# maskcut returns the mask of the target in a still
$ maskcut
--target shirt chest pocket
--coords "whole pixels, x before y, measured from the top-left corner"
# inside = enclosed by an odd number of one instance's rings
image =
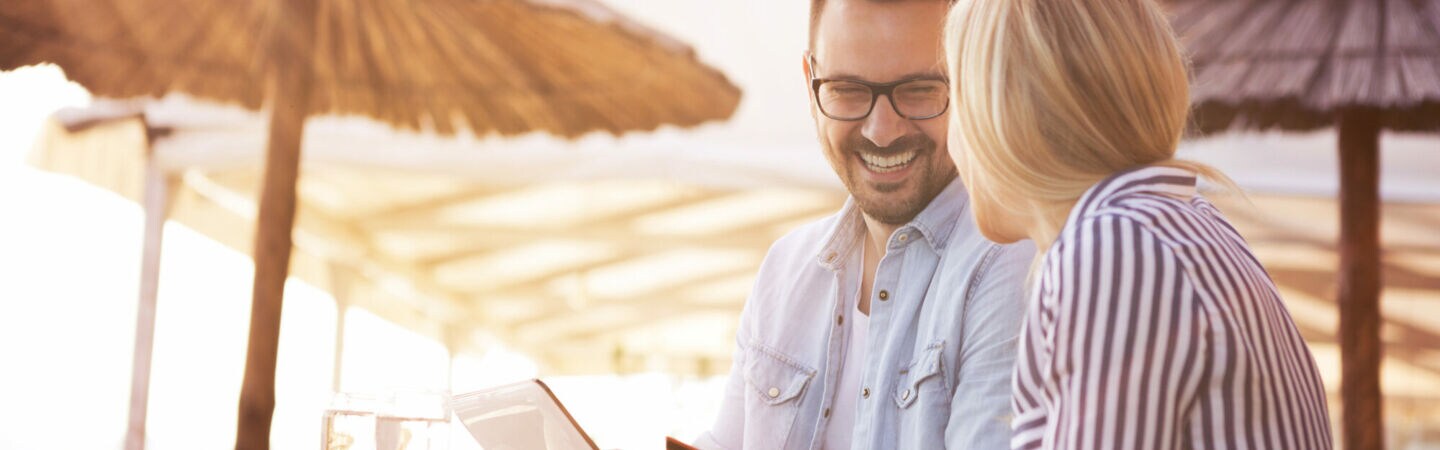
[[[798,416],[802,394],[815,374],[815,370],[799,363],[793,359],[763,346],[755,346],[746,350],[744,373],[746,383],[745,448],[779,449],[784,447]]]
[[[907,365],[899,369],[899,378],[892,396],[896,406],[902,409],[909,409],[923,397],[927,403],[938,401],[947,405],[951,397],[949,384],[946,379],[943,359],[944,341],[936,341],[925,348]]]

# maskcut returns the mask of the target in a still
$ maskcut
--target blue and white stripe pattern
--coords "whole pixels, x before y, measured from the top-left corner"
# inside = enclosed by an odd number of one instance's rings
[[[1013,382],[1013,449],[1330,449],[1332,445],[1325,394],[1314,360],[1269,276],[1242,239],[1214,206],[1196,194],[1196,176],[1189,170],[1166,167],[1144,167],[1115,175],[1089,189],[1073,209],[1057,240],[1042,258],[1023,332]]]

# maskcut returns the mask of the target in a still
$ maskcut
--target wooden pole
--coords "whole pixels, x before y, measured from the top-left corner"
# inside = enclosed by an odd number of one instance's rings
[[[125,448],[129,450],[143,450],[145,441],[150,375],[153,352],[157,301],[164,225],[171,209],[176,179],[167,175],[149,153],[149,143],[147,140],[147,160],[145,168],[143,202],[145,215],[140,292],[137,312],[128,423]]]
[[[316,11],[316,0],[289,0],[277,3],[284,7],[269,48],[272,59],[271,117],[263,181],[261,189],[253,256],[255,265],[252,304],[246,362],[238,413],[236,450],[264,450],[269,448],[271,421],[275,404],[274,385],[284,287],[290,261],[302,139],[313,78],[312,61]]]
[[[333,394],[341,392],[342,383],[346,317],[350,303],[350,291],[353,280],[338,263],[330,262],[329,269],[331,292],[336,304],[336,322],[334,351],[332,363],[332,370],[331,390]]]
[[[1342,369],[1341,397],[1343,410],[1342,427],[1343,448],[1350,450],[1381,450],[1384,445],[1380,368],[1382,359],[1381,326],[1379,299],[1381,286],[1379,167],[1379,147],[1380,127],[1378,111],[1367,109],[1351,109],[1339,112],[1337,118],[1340,177],[1340,215],[1338,304],[1340,309],[1339,326]]]

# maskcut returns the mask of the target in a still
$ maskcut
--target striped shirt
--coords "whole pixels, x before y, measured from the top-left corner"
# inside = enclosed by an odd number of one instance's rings
[[[1089,189],[1072,210],[1060,235],[1043,257],[1021,335],[1020,352],[1013,379],[1012,449],[1326,449],[1332,448],[1325,394],[1315,363],[1267,273],[1216,208],[1195,193],[1196,176],[1188,170],[1163,167],[1146,167],[1114,175]]]

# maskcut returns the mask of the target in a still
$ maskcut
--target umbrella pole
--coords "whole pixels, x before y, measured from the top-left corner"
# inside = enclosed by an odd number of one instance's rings
[[[236,448],[244,450],[268,448],[272,415],[274,407],[274,384],[284,287],[292,248],[292,232],[295,213],[301,136],[303,132],[304,107],[293,103],[299,99],[293,97],[285,101],[282,95],[276,102],[272,115],[270,135],[254,245],[255,272],[246,363],[238,416]]]
[[[1372,109],[1350,109],[1339,112],[1337,119],[1340,171],[1340,217],[1338,302],[1340,310],[1339,324],[1342,371],[1341,387],[1343,448],[1351,450],[1378,450],[1383,448],[1383,425],[1380,371],[1382,348],[1380,337],[1381,320],[1379,308],[1381,261],[1379,235],[1380,211],[1379,184],[1379,112]]]
[[[270,123],[253,254],[255,269],[246,363],[237,417],[236,450],[265,450],[269,448],[271,424],[275,402],[274,387],[284,289],[291,254],[302,139],[313,80],[312,64],[316,9],[316,1],[282,1],[286,8],[270,51],[273,57]]]
[[[133,357],[129,415],[125,449],[130,450],[144,450],[150,376],[152,364],[156,311],[164,224],[169,213],[177,180],[167,175],[149,153],[150,147],[147,139],[147,159],[143,199],[145,217],[139,304],[137,308],[135,347]]]
[[[294,91],[301,83],[296,80],[281,80],[281,94],[276,98],[270,124],[269,147],[267,151],[254,246],[255,273],[253,282],[252,303],[245,369],[238,414],[236,450],[268,449],[274,405],[274,384],[284,287],[292,249],[292,232],[296,207],[296,190],[300,157],[300,147],[305,115],[304,95]],[[293,84],[289,90],[285,84]]]

